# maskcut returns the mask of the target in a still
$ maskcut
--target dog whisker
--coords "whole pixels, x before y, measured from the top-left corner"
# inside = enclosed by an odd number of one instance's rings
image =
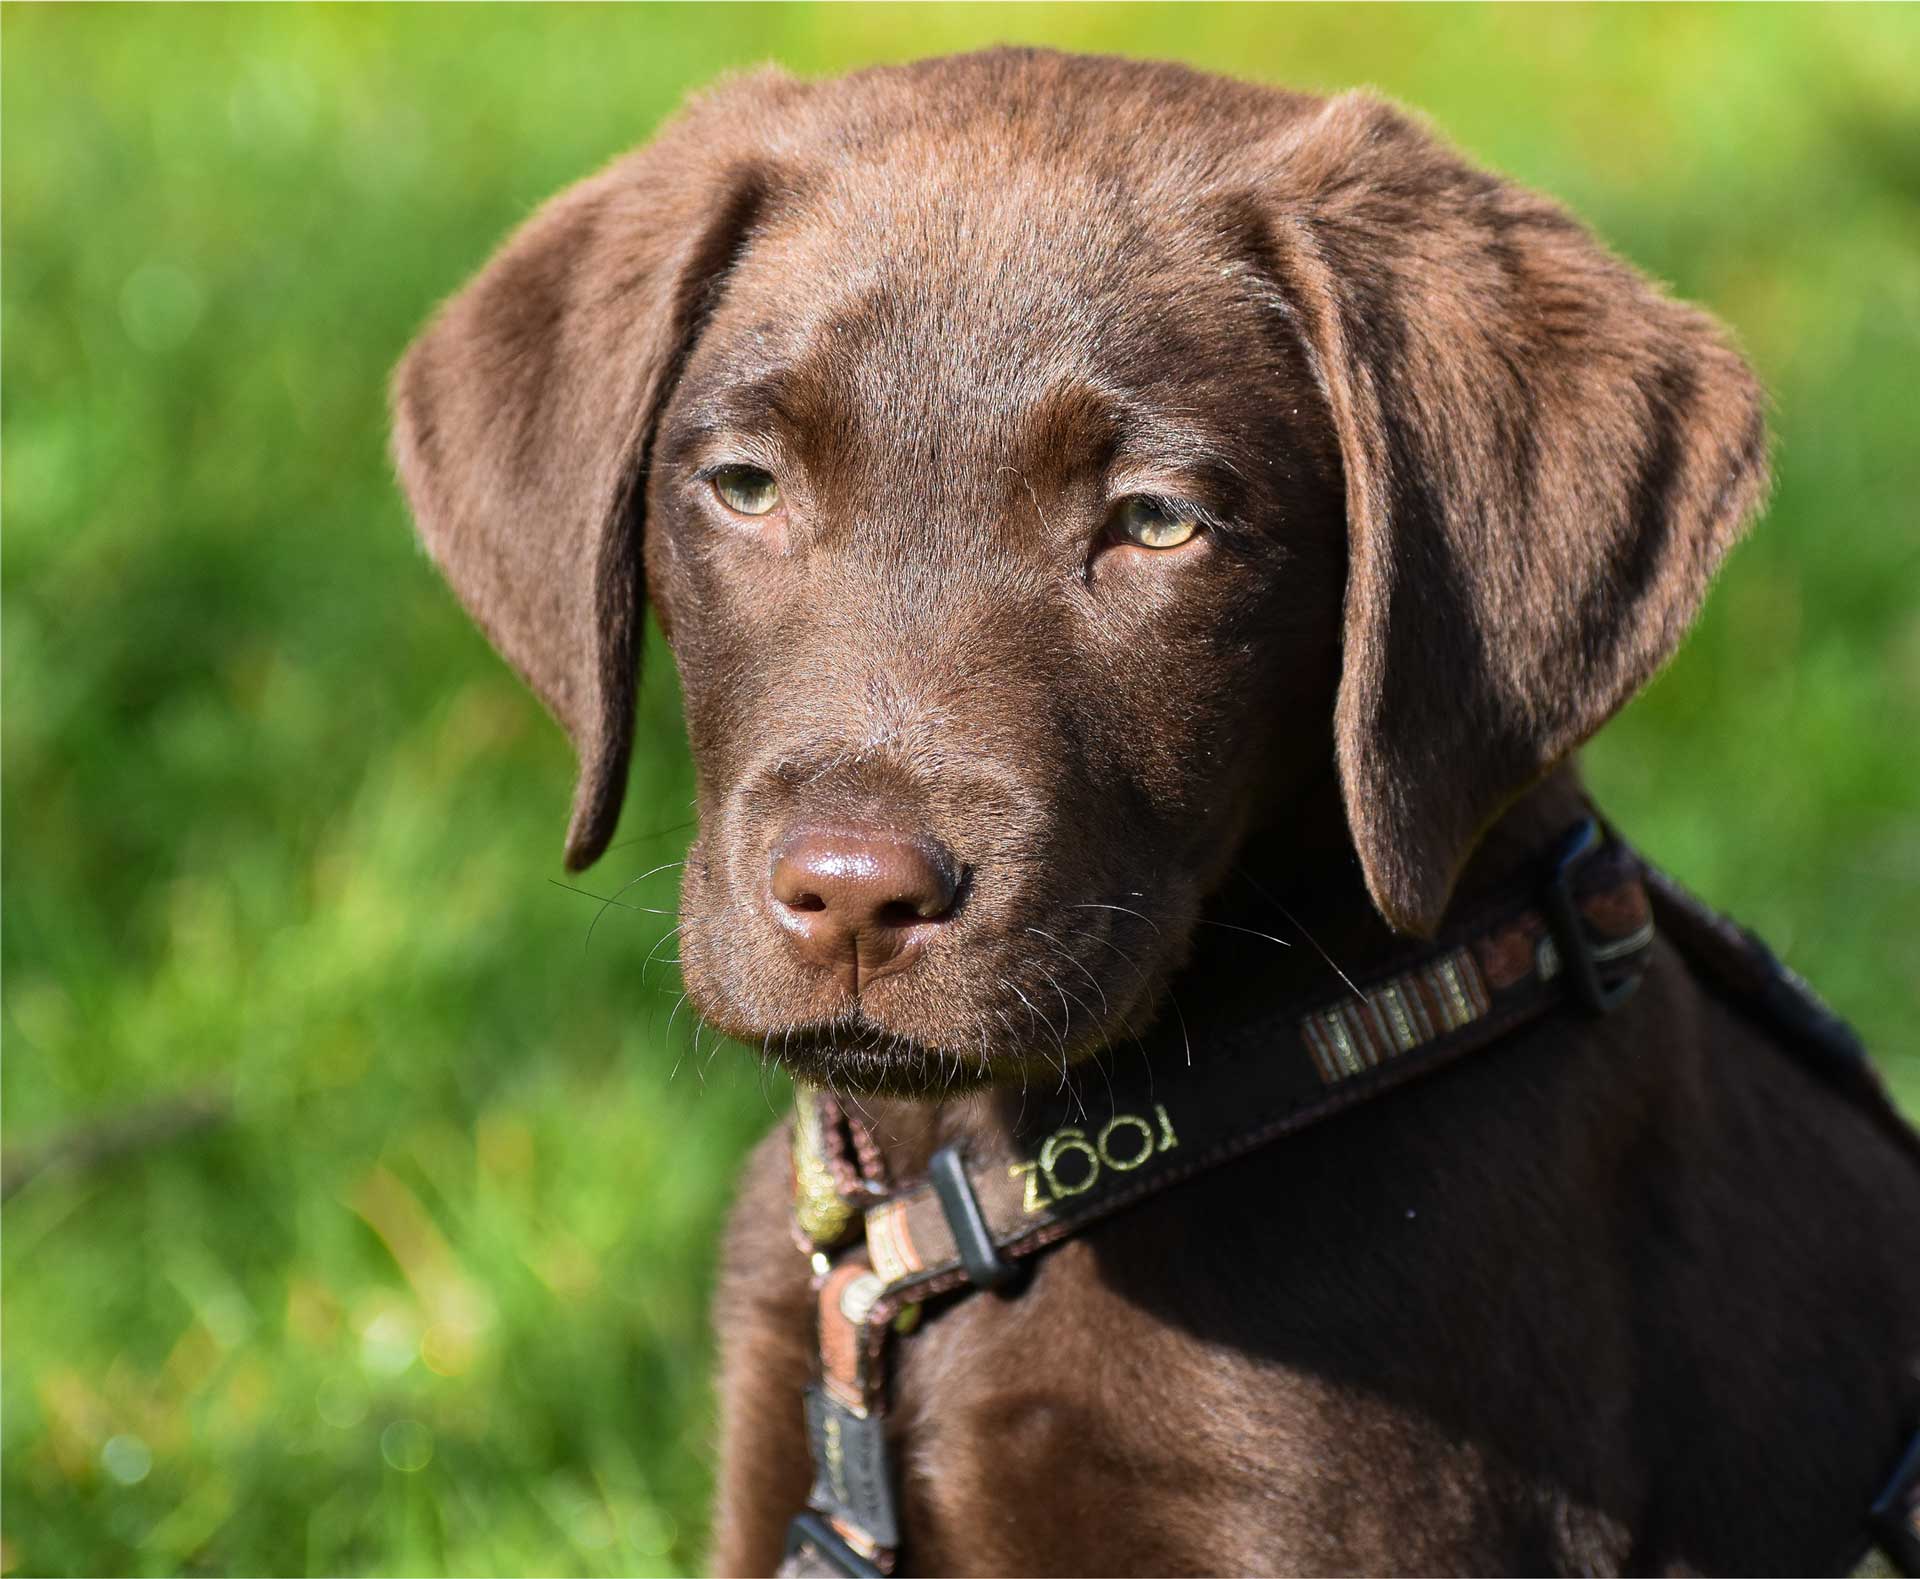
[[[1024,1051],[1018,1062],[1021,1080],[1021,1103],[1013,1128],[1017,1131],[1026,1111],[1029,1082],[1029,1063]],[[1009,1044],[1019,1044],[1020,1040],[1017,1031],[1006,1010],[997,1008],[993,1011],[995,1018],[1003,1025]],[[1014,983],[1004,977],[1000,977],[1000,985],[1012,988]]]
[[[688,1001],[688,993],[683,990],[679,995],[669,1016],[663,1039],[670,1042],[674,1020],[681,1005]],[[668,1078],[670,1083],[675,1079],[684,1057],[684,1049],[676,1057],[675,1062]]]
[[[1166,994],[1168,1003],[1174,1010],[1181,1027],[1183,1039],[1184,1060],[1187,1067],[1191,1067],[1193,1063],[1191,1042],[1184,1013],[1173,990],[1169,987]]]
[[[684,931],[686,923],[682,922],[677,924],[658,940],[643,961],[641,974],[644,981],[646,971],[655,961],[659,950],[670,940]],[[677,965],[681,963],[681,959],[677,956],[672,959],[658,962]]]
[[[1291,948],[1292,944],[1286,940],[1265,932],[1235,924],[1200,918],[1195,921],[1194,925],[1210,927],[1237,932],[1264,940],[1285,948]]]
[[[1071,1021],[1071,1012],[1068,995],[1055,976],[1044,967],[1040,967],[1042,975],[1060,998],[1063,1011],[1061,1030],[1064,1052],[1064,1038]]]
[[[685,864],[682,859],[657,866],[624,884],[610,896],[598,894],[586,889],[552,878],[547,879],[551,884],[566,891],[598,900],[602,906],[589,925],[583,947],[588,948],[595,930],[609,908],[618,908],[636,913],[664,916],[677,916],[679,910],[634,905],[623,901],[621,896],[638,883],[660,872]]]
[[[1023,485],[1028,493],[1037,517],[1040,521],[1043,529],[1048,528],[1048,523],[1037,494],[1030,479],[1023,473],[1010,465],[1002,465],[998,470],[1014,475]]]
[[[1110,1013],[1104,990],[1095,976],[1058,938],[1042,929],[1029,926],[1025,930],[1053,944],[1058,955],[1079,970],[1085,975],[1100,998],[1102,1019],[1106,1018]]]
[[[686,860],[681,858],[658,864],[624,883],[614,892],[616,900],[637,884],[666,871],[685,866]]]
[[[608,846],[608,853],[646,842],[697,827],[697,817],[676,825],[631,837]]]
[[[1079,903],[1068,908],[1079,909],[1099,909],[1111,911],[1135,917],[1153,929],[1156,934],[1160,934],[1161,929],[1151,918],[1136,910],[1123,906],[1101,903]]]
[[[1026,1007],[1030,1017],[1030,1029],[1036,1027],[1043,1028],[1047,1035],[1061,1041],[1061,1050],[1064,1056],[1064,1038],[1056,1033],[1051,1021],[1033,1002],[1016,983],[1009,978],[1001,977],[1002,983],[1015,994]]]
[[[612,906],[623,909],[636,910],[640,908],[625,904],[615,898],[597,893],[553,878],[547,878],[549,884],[563,890],[596,900],[604,907]]]
[[[1075,937],[1084,937],[1116,954],[1128,968],[1132,970],[1137,981],[1144,975],[1144,969],[1133,958],[1108,939],[1090,930],[1075,930],[1068,935]]]
[[[1241,867],[1235,867],[1235,873],[1259,895],[1278,910],[1284,919],[1302,935],[1326,964],[1357,998],[1365,996],[1351,977],[1332,957],[1314,936],[1280,900]]]
[[[778,1114],[772,1099],[768,1083],[772,1068],[771,1055],[771,1043],[773,1032],[770,1028],[763,1036],[761,1056],[759,1060],[758,1089],[769,1115],[777,1118]]]
[[[589,925],[585,944],[590,945],[592,934],[608,908],[617,908],[635,913],[662,916],[673,916],[678,914],[677,909],[664,909],[628,904],[614,897],[602,895],[549,877],[548,882],[554,886],[568,892],[599,901],[601,908]]]
[[[630,880],[616,890],[610,902],[621,902],[626,892],[641,882],[660,873],[685,866],[685,858],[659,864]],[[591,938],[595,929],[606,912],[604,904],[588,928],[586,945],[590,946]],[[677,909],[669,910],[648,911],[645,907],[623,905],[624,908],[662,915],[677,915]]]
[[[1153,1086],[1153,1071],[1152,1060],[1146,1045],[1126,1013],[1122,1011],[1118,1017],[1127,1037],[1140,1052],[1147,1071],[1150,1100]],[[1144,977],[1143,968],[1122,950],[1108,940],[1091,931],[1075,931],[1070,936],[1083,937],[1100,944],[1116,954],[1132,971],[1137,982]],[[1110,1051],[1114,1049],[1112,1041],[1109,1036],[1104,1043]]]

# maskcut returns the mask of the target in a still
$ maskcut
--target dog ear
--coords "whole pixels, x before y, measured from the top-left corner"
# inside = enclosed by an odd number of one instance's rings
[[[1331,410],[1345,472],[1350,554],[1334,744],[1351,831],[1374,902],[1399,931],[1431,934],[1480,835],[1509,803],[1599,728],[1674,652],[1720,562],[1767,488],[1763,398],[1749,369],[1704,314],[1668,299],[1550,203],[1464,164],[1393,109],[1361,96],[1344,96],[1269,145],[1258,204],[1272,267]]]
[[[396,466],[424,543],[468,611],[570,735],[581,764],[564,851],[567,868],[579,870],[602,854],[618,819],[631,745],[643,596],[640,530],[651,427],[712,290],[740,248],[771,181],[758,152],[770,141],[758,134],[799,86],[775,71],[737,80],[696,104],[653,142],[552,200],[510,238],[479,275],[441,309],[399,363],[391,388]]]

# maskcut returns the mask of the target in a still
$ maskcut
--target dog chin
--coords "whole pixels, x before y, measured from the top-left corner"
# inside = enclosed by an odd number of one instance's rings
[[[1021,1079],[1029,1061],[1022,1051],[975,1044],[965,1050],[944,1046],[892,1030],[855,1010],[824,1023],[796,1026],[744,1039],[797,1080],[843,1093],[911,1099],[943,1098]],[[1057,1073],[1057,1062],[1047,1065]]]

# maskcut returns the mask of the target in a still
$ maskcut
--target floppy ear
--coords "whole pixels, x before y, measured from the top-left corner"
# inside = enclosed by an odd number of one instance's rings
[[[1766,491],[1766,436],[1756,380],[1705,315],[1668,299],[1554,206],[1465,164],[1392,109],[1360,96],[1344,96],[1270,145],[1259,203],[1276,273],[1323,386],[1344,461],[1350,548],[1335,748],[1350,827],[1375,904],[1399,931],[1431,933],[1480,834],[1508,804],[1602,725],[1675,650],[1717,565]]]
[[[736,82],[697,105],[659,138],[547,204],[510,239],[476,279],[444,306],[406,353],[391,384],[395,458],[422,540],[468,611],[571,736],[581,764],[565,846],[566,866],[579,870],[602,853],[618,820],[631,744],[643,592],[640,538],[646,459],[653,423],[710,291],[742,244],[769,183],[756,133],[797,85],[768,71]]]

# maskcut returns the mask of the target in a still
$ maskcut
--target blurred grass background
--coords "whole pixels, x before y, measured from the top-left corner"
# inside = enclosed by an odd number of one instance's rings
[[[48,1573],[679,1572],[702,1559],[712,1416],[704,1305],[734,1165],[780,1104],[780,1085],[678,1013],[670,918],[597,908],[553,885],[571,769],[563,740],[459,614],[415,548],[384,459],[383,379],[413,327],[539,199],[647,134],[688,88],[768,57],[809,73],[1011,39],[1151,55],[1323,90],[1368,83],[1425,110],[1477,157],[1566,200],[1627,256],[1730,321],[1776,394],[1779,484],[1769,518],[1731,564],[1685,654],[1589,755],[1602,800],[1644,847],[1763,933],[1865,1030],[1910,1107],[1920,1102],[1920,768],[1920,13],[1910,8],[776,8],[8,8],[4,28],[4,720],[4,1569]],[[691,795],[672,676],[655,651],[623,844],[588,883],[604,892],[682,853]],[[677,873],[665,870],[628,896],[670,912]]]

